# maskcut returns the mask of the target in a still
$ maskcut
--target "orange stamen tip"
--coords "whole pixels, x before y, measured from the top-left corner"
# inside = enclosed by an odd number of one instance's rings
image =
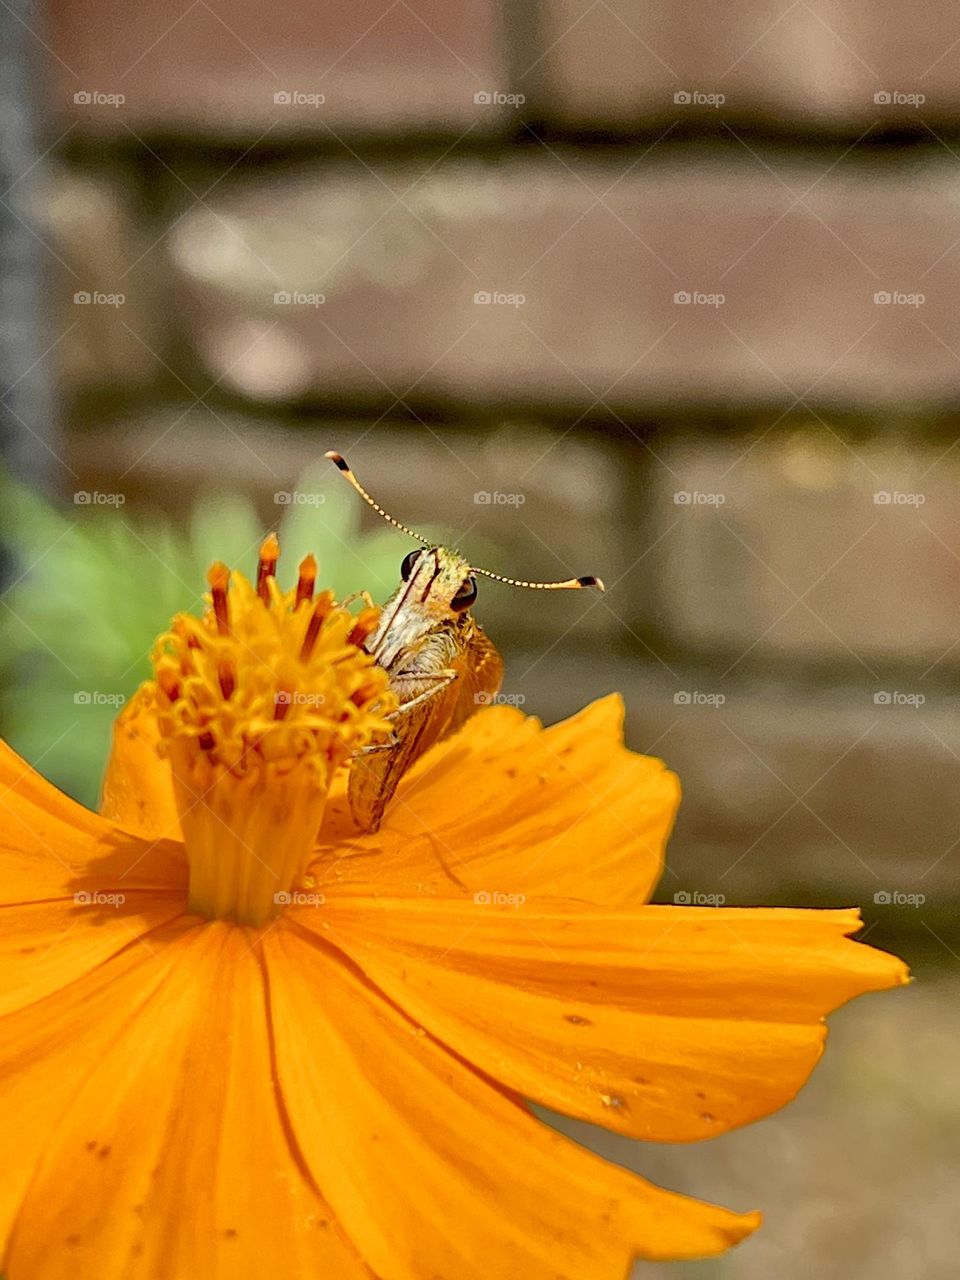
[[[211,590],[225,592],[229,589],[230,571],[224,563],[219,561],[213,563],[207,571],[207,580]]]
[[[278,561],[280,553],[280,545],[276,532],[271,532],[266,537],[261,545],[259,555],[261,562],[267,562],[275,564]]]
[[[258,595],[262,602],[269,607],[270,603],[270,590],[268,584],[269,579],[275,576],[276,568],[280,552],[279,541],[275,533],[269,533],[260,547],[256,587]]]
[[[234,673],[229,662],[223,662],[219,665],[218,672],[218,680],[222,695],[224,699],[230,699],[234,691],[236,684]]]
[[[301,562],[299,568],[299,575],[296,593],[295,607],[300,605],[305,600],[309,601],[312,597],[317,575],[317,563],[315,557],[309,553]]]
[[[366,608],[358,616],[348,638],[348,642],[360,647],[367,638],[375,629],[379,620],[380,612],[375,608]]]
[[[307,626],[301,649],[300,657],[303,662],[308,659],[314,647],[324,621],[333,607],[335,602],[334,593],[330,590],[325,590],[317,598],[314,604],[313,611]]]
[[[217,629],[220,635],[226,635],[229,631],[229,620],[227,600],[227,593],[230,581],[230,570],[221,562],[215,562],[209,568],[207,576],[211,591],[212,603]]]
[[[314,605],[314,616],[324,620],[334,607],[336,602],[334,593],[331,589],[326,589],[317,596]]]

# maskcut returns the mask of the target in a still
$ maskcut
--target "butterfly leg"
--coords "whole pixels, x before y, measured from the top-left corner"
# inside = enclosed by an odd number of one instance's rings
[[[410,676],[398,675],[391,681],[391,687],[401,700],[398,710],[387,715],[387,719],[400,714],[405,714],[414,708],[428,701],[450,685],[458,676],[457,672],[448,669],[440,672],[427,674],[419,673]],[[419,687],[426,681],[436,682],[432,687],[414,696],[408,700],[403,700],[403,690],[405,683]]]
[[[392,750],[399,745],[400,740],[394,733],[390,737],[386,742],[367,745],[354,752],[354,756],[362,756]]]
[[[365,606],[369,608],[377,607],[371,595],[368,591],[364,590],[350,594],[343,600],[339,602],[341,607],[346,607],[358,599],[362,600]]]

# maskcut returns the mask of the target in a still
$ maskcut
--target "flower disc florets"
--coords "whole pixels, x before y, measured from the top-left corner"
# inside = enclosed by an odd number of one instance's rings
[[[300,874],[316,835],[333,772],[390,725],[386,717],[396,704],[384,674],[363,647],[379,616],[373,607],[353,615],[326,590],[314,596],[316,566],[311,556],[302,563],[296,588],[283,593],[274,578],[279,547],[273,535],[262,546],[256,585],[218,563],[209,570],[209,605],[202,618],[180,613],[157,641],[152,656],[155,675],[145,694],[154,697],[163,753],[170,759],[191,872],[191,907],[204,913],[259,924],[273,916]]]

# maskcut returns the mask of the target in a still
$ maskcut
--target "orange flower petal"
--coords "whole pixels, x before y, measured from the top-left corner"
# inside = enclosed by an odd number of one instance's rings
[[[518,906],[402,900],[365,901],[334,890],[321,908],[299,910],[296,918],[348,953],[387,995],[453,1051],[511,1089],[548,1106],[632,1136],[661,1141],[699,1140],[766,1115],[792,1099],[818,1060],[825,1033],[822,1016],[855,995],[906,981],[906,968],[894,957],[846,939],[860,924],[857,912],[647,906],[631,912],[603,912],[575,904],[525,903]]]
[[[498,1089],[420,1029],[336,957],[284,928],[265,935],[263,946],[269,975],[278,1078],[296,1141],[313,1176],[369,1265],[384,1280],[422,1280],[426,1275],[481,1280],[621,1280],[631,1256],[662,1258],[703,1256],[722,1252],[758,1225],[758,1215],[739,1215],[662,1190],[592,1155],[533,1118],[517,1098]]]
[[[348,833],[333,809],[321,835],[329,841],[311,872],[320,881],[330,874],[366,885],[370,892],[460,894],[462,887],[581,899],[609,906],[645,902],[661,872],[663,852],[679,800],[679,782],[659,760],[629,752],[622,744],[623,701],[615,695],[597,701],[567,721],[544,730],[538,721],[506,706],[489,708],[472,717],[459,733],[430,750],[402,780],[379,833],[352,839],[352,857],[336,841]]]
[[[169,842],[148,844],[123,834],[58,791],[0,742],[0,1014],[19,1008],[65,985],[182,911],[187,872],[181,849]]]
[[[160,737],[157,720],[152,705],[139,692],[125,706],[114,722],[112,744],[103,781],[99,808],[102,815],[130,832],[152,839],[181,838],[180,827],[169,763],[156,753]]]
[[[9,1147],[18,1163],[17,1190],[27,1191],[12,1230],[5,1267],[8,1280],[151,1280],[159,1275],[217,1280],[334,1277],[338,1280],[369,1280],[369,1275],[306,1177],[286,1135],[274,1085],[262,970],[253,949],[256,936],[236,926],[212,923],[155,940],[154,955],[138,946],[77,986],[7,1021],[14,1033],[7,1045],[19,1071],[15,1094],[32,1110],[29,1119],[4,1106],[17,1128]],[[40,1118],[40,1143],[35,1142],[29,1120]],[[30,1156],[23,1160],[16,1137],[23,1136]]]
[[[152,951],[137,946],[56,994],[0,1020],[0,1105],[4,1118],[4,1173],[0,1183],[0,1242],[5,1250],[12,1226],[39,1159],[60,1124],[74,1093],[123,1031],[134,1022],[169,972],[171,953],[168,947],[157,962],[158,943]],[[170,929],[168,938],[184,933],[183,923]]]
[[[101,902],[79,903],[72,899],[0,907],[0,1017],[44,997],[82,976],[136,941],[148,941],[147,935],[184,913],[185,905],[181,894],[154,895],[141,892],[126,894],[122,903]]]
[[[5,744],[0,741],[0,904],[32,902],[73,895],[82,891],[183,890],[186,884],[186,866],[181,847],[170,841],[148,843],[123,834],[111,824],[68,798],[32,769]]]

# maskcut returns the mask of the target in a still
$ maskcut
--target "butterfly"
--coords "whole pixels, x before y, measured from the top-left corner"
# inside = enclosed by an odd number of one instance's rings
[[[471,612],[478,595],[477,576],[515,586],[541,590],[604,588],[600,579],[589,575],[560,582],[534,582],[513,579],[472,565],[459,554],[443,546],[434,546],[391,516],[365,491],[341,455],[332,451],[326,454],[357,492],[383,519],[421,544],[402,559],[400,584],[383,606],[376,628],[367,639],[365,648],[387,675],[400,706],[390,716],[392,730],[388,739],[367,748],[351,762],[347,793],[355,821],[364,831],[376,831],[403,775],[430,747],[459,728],[477,710],[496,701],[505,668],[499,652]]]

